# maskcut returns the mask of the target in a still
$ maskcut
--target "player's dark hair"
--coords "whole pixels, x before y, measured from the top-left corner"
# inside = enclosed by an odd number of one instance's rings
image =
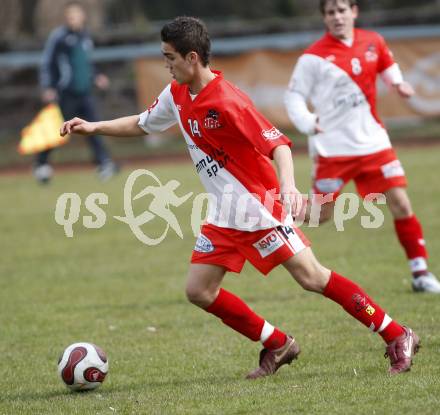
[[[333,1],[331,2],[335,2],[338,0],[320,0],[320,2],[319,6],[320,10],[323,15],[325,14],[325,8],[328,2]],[[357,0],[343,0],[345,3],[349,4],[350,7],[357,6]]]
[[[64,10],[65,10],[71,7],[77,7],[83,9],[81,10],[85,10],[85,6],[84,5],[81,1],[77,0],[71,0],[64,4]]]
[[[181,16],[164,25],[161,31],[161,40],[172,45],[177,52],[184,58],[189,52],[195,51],[199,56],[203,66],[207,66],[209,62],[211,45],[209,35],[205,24],[199,19],[192,17]]]

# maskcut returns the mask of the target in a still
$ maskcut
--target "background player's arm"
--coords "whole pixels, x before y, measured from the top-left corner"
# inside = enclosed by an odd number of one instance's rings
[[[273,159],[277,168],[280,185],[281,200],[287,212],[291,212],[292,216],[296,217],[300,215],[302,204],[302,197],[295,185],[293,160],[291,151],[289,145],[280,145],[273,150]]]
[[[380,75],[382,79],[387,85],[391,86],[398,92],[400,96],[404,98],[408,98],[412,96],[415,92],[411,84],[403,80],[403,76],[398,64],[395,63],[383,71]]]
[[[138,125],[139,121],[139,114],[106,121],[90,122],[76,117],[64,123],[59,131],[62,136],[72,133],[84,135],[104,135],[120,137],[128,137],[141,136],[147,133]]]
[[[319,124],[319,120],[317,115],[309,111],[305,97],[298,92],[292,91],[287,91],[285,95],[285,104],[289,117],[292,122],[300,132],[306,135],[310,135],[323,132],[322,128]]]
[[[304,134],[310,135],[322,132],[318,119],[318,116],[310,111],[307,106],[307,101],[315,84],[314,70],[315,66],[314,57],[307,55],[303,55],[298,61],[293,72],[287,89],[284,98],[285,105],[289,118],[299,131]]]
[[[383,37],[378,34],[378,51],[379,55],[378,66],[378,71],[381,77],[388,86],[392,86],[399,94],[402,98],[408,98],[415,94],[413,87],[408,82],[404,81],[403,76],[398,64],[394,60],[393,54],[387,45]]]
[[[394,85],[393,86],[397,91],[401,97],[405,98],[409,98],[415,94],[415,92],[411,84],[405,81],[402,82],[402,83]]]

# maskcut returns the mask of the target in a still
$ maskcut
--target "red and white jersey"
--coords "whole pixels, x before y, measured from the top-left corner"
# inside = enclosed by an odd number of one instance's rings
[[[374,153],[391,147],[389,137],[377,113],[376,106],[376,82],[377,74],[381,74],[387,83],[398,83],[402,81],[401,73],[383,38],[377,33],[355,28],[352,44],[347,44],[327,33],[305,51],[298,61],[291,78],[285,98],[286,108],[293,123],[304,133],[309,135],[309,147],[312,155],[318,154],[325,157],[333,156],[364,155]],[[324,132],[316,134],[314,129],[317,119]],[[310,112],[307,107],[307,101],[313,105],[314,113]]]
[[[220,227],[251,231],[292,224],[292,218],[284,212],[279,199],[279,183],[271,161],[273,150],[280,145],[291,145],[290,140],[279,131],[257,111],[250,99],[235,86],[224,79],[220,72],[214,72],[217,76],[192,100],[188,85],[179,85],[175,80],[165,88],[154,103],[140,115],[139,126],[148,133],[161,132],[178,122],[197,172],[209,196],[209,204],[207,222]]]

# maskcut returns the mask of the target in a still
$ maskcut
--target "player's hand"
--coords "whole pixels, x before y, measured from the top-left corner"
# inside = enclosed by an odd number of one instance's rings
[[[324,132],[322,128],[319,123],[319,119],[318,117],[315,124],[315,128],[314,130],[315,134],[323,133]]]
[[[395,87],[400,96],[404,98],[409,98],[415,94],[415,92],[412,86],[412,85],[405,81],[401,83],[396,85]]]
[[[51,88],[46,88],[42,93],[41,98],[42,102],[46,104],[51,103],[57,100],[58,96],[57,97],[57,92],[55,89]]]
[[[291,215],[295,218],[300,216],[304,206],[304,200],[302,195],[299,190],[294,187],[290,188],[285,190],[286,191],[281,190],[281,201],[286,212]]]
[[[89,122],[76,117],[72,119],[63,123],[62,127],[60,129],[60,136],[64,136],[67,134],[72,134],[72,133],[84,135],[92,135],[95,131],[95,123]]]

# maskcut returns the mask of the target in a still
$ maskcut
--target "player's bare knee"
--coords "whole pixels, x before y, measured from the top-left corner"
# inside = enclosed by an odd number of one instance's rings
[[[206,301],[206,299],[203,290],[201,290],[195,287],[189,286],[187,286],[185,291],[188,301],[195,305],[202,306]]]
[[[301,286],[305,290],[318,293],[322,293],[327,285],[331,272],[331,271],[321,265],[319,262],[316,261],[303,268],[298,268],[295,272],[294,276],[296,280]]]
[[[193,285],[187,285],[185,290],[186,296],[189,302],[202,308],[206,308],[214,302],[218,294],[218,291],[214,291],[206,288],[207,287],[200,287]]]
[[[304,290],[315,292],[319,292],[320,288],[318,271],[314,264],[301,264],[301,266],[296,266],[292,273],[292,274],[295,279]]]
[[[315,292],[319,292],[319,289],[314,278],[310,277],[306,278],[301,278],[297,279],[298,282],[303,289],[307,291]]]
[[[301,285],[305,290],[318,293],[322,293],[324,290],[326,285],[324,284],[323,279],[322,279],[318,270],[314,270],[314,271],[308,274],[306,278],[303,279]]]

